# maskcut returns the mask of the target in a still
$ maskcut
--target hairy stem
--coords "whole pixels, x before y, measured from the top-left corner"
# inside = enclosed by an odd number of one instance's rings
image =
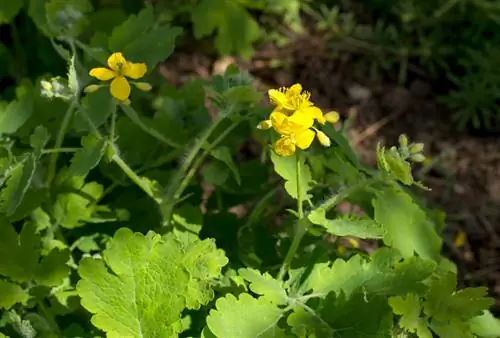
[[[286,255],[283,263],[280,269],[278,276],[279,281],[283,279],[290,266],[294,256],[299,247],[301,241],[303,237],[307,231],[308,224],[307,218],[304,218],[303,203],[303,198],[301,188],[301,158],[300,153],[296,153],[296,165],[297,193],[297,204],[298,220],[295,227],[295,231],[293,239],[290,247]]]
[[[67,132],[74,110],[77,105],[77,101],[76,99],[71,102],[64,116],[59,129],[54,146],[54,149],[60,149],[64,141],[64,138]],[[50,157],[48,168],[47,182],[47,186],[50,186],[55,176],[57,160],[60,152],[53,152]]]

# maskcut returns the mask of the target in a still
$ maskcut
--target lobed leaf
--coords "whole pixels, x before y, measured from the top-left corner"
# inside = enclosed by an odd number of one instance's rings
[[[182,311],[186,308],[198,308],[201,304],[205,304],[213,298],[213,292],[210,286],[211,279],[220,276],[222,267],[227,263],[227,259],[221,251],[216,249],[212,240],[201,240],[189,236],[179,237],[171,233],[162,237],[150,231],[146,236],[121,227],[103,252],[103,259],[86,258],[81,261],[78,271],[81,278],[76,287],[83,306],[93,314],[91,321],[98,328],[106,332],[108,337],[174,337],[186,327],[182,323]]]

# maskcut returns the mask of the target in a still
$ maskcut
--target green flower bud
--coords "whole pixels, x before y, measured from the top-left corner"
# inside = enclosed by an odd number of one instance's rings
[[[419,163],[424,162],[426,158],[423,154],[418,153],[416,154],[412,154],[410,158],[412,162]]]
[[[401,134],[399,137],[399,143],[401,147],[407,147],[408,145],[408,139],[406,135],[405,134]]]
[[[411,145],[410,144],[409,150],[411,154],[415,154],[420,153],[424,150],[424,144],[422,143],[415,143]]]

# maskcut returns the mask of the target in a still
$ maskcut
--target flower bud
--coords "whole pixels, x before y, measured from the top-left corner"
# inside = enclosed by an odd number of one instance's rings
[[[92,84],[90,85],[89,85],[84,88],[84,92],[87,93],[91,93],[95,92],[99,89],[100,89],[101,86],[100,85]]]
[[[424,144],[422,143],[413,143],[409,148],[410,153],[413,154],[421,153],[422,152],[424,148]]]
[[[333,111],[326,113],[324,116],[327,122],[334,124],[338,122],[340,118],[339,113],[335,111]]]
[[[410,158],[411,160],[412,161],[417,163],[424,162],[426,158],[425,157],[425,156],[419,153],[415,154],[412,154]]]
[[[261,121],[257,126],[257,129],[266,130],[266,129],[270,129],[272,127],[272,123],[271,120],[263,120],[265,121]]]
[[[406,135],[404,134],[402,134],[400,135],[398,140],[401,147],[407,147],[408,145],[408,139]]]
[[[146,82],[137,82],[133,84],[139,89],[145,92],[147,92],[151,90],[152,88],[151,84],[150,84]]]
[[[316,130],[316,135],[320,144],[326,147],[329,147],[331,144],[331,142],[328,136],[323,132],[318,130],[317,132]]]

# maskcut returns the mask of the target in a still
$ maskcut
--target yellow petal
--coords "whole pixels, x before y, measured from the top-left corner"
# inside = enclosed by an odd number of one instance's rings
[[[265,121],[261,121],[257,126],[257,129],[265,130],[271,128],[272,126],[272,121],[270,120],[263,120]]]
[[[318,130],[316,133],[316,135],[320,144],[326,147],[329,147],[331,144],[331,142],[328,136],[323,132]]]
[[[106,81],[111,79],[115,77],[116,73],[113,71],[109,69],[101,67],[97,67],[99,68],[93,68],[89,73],[89,75],[98,79],[102,81]]]
[[[131,90],[131,88],[127,80],[122,76],[117,76],[111,83],[110,87],[110,91],[112,95],[113,96],[120,101],[124,101],[127,100],[130,94]]]
[[[272,89],[268,90],[268,95],[271,102],[272,103],[276,105],[283,105],[285,104],[287,99],[286,95],[282,92],[276,89]]]
[[[301,110],[302,111],[306,114],[310,115],[313,119],[317,120],[320,124],[325,124],[326,122],[326,120],[321,110],[317,107],[311,106],[312,107],[307,107]]]
[[[302,129],[307,129],[311,128],[314,123],[313,116],[310,115],[302,112],[303,111],[297,111],[289,117],[288,116],[287,121],[288,123],[292,123],[294,124],[302,127]]]
[[[290,137],[281,137],[279,140],[274,143],[274,151],[280,156],[292,156],[296,149],[295,145],[293,141]]]
[[[297,146],[301,149],[305,150],[305,149],[309,148],[314,139],[315,135],[314,131],[313,131],[309,129],[297,135],[295,135],[295,142]]]
[[[301,84],[297,83],[293,85],[287,90],[287,96],[299,96],[301,93],[303,88]]]
[[[107,63],[109,67],[110,68],[114,71],[116,72],[120,72],[123,66],[125,66],[127,63],[126,59],[123,56],[121,52],[117,52],[115,53],[114,53],[108,58]]]
[[[274,128],[278,127],[278,128],[282,126],[287,117],[286,115],[280,112],[272,112],[270,116],[270,119]]]
[[[143,77],[146,73],[147,71],[147,67],[145,63],[133,63],[129,62],[123,69],[122,74],[130,78],[135,79],[139,79]]]
[[[326,113],[324,117],[325,117],[326,121],[333,124],[338,122],[340,118],[339,113],[335,111],[331,111],[331,112]]]

